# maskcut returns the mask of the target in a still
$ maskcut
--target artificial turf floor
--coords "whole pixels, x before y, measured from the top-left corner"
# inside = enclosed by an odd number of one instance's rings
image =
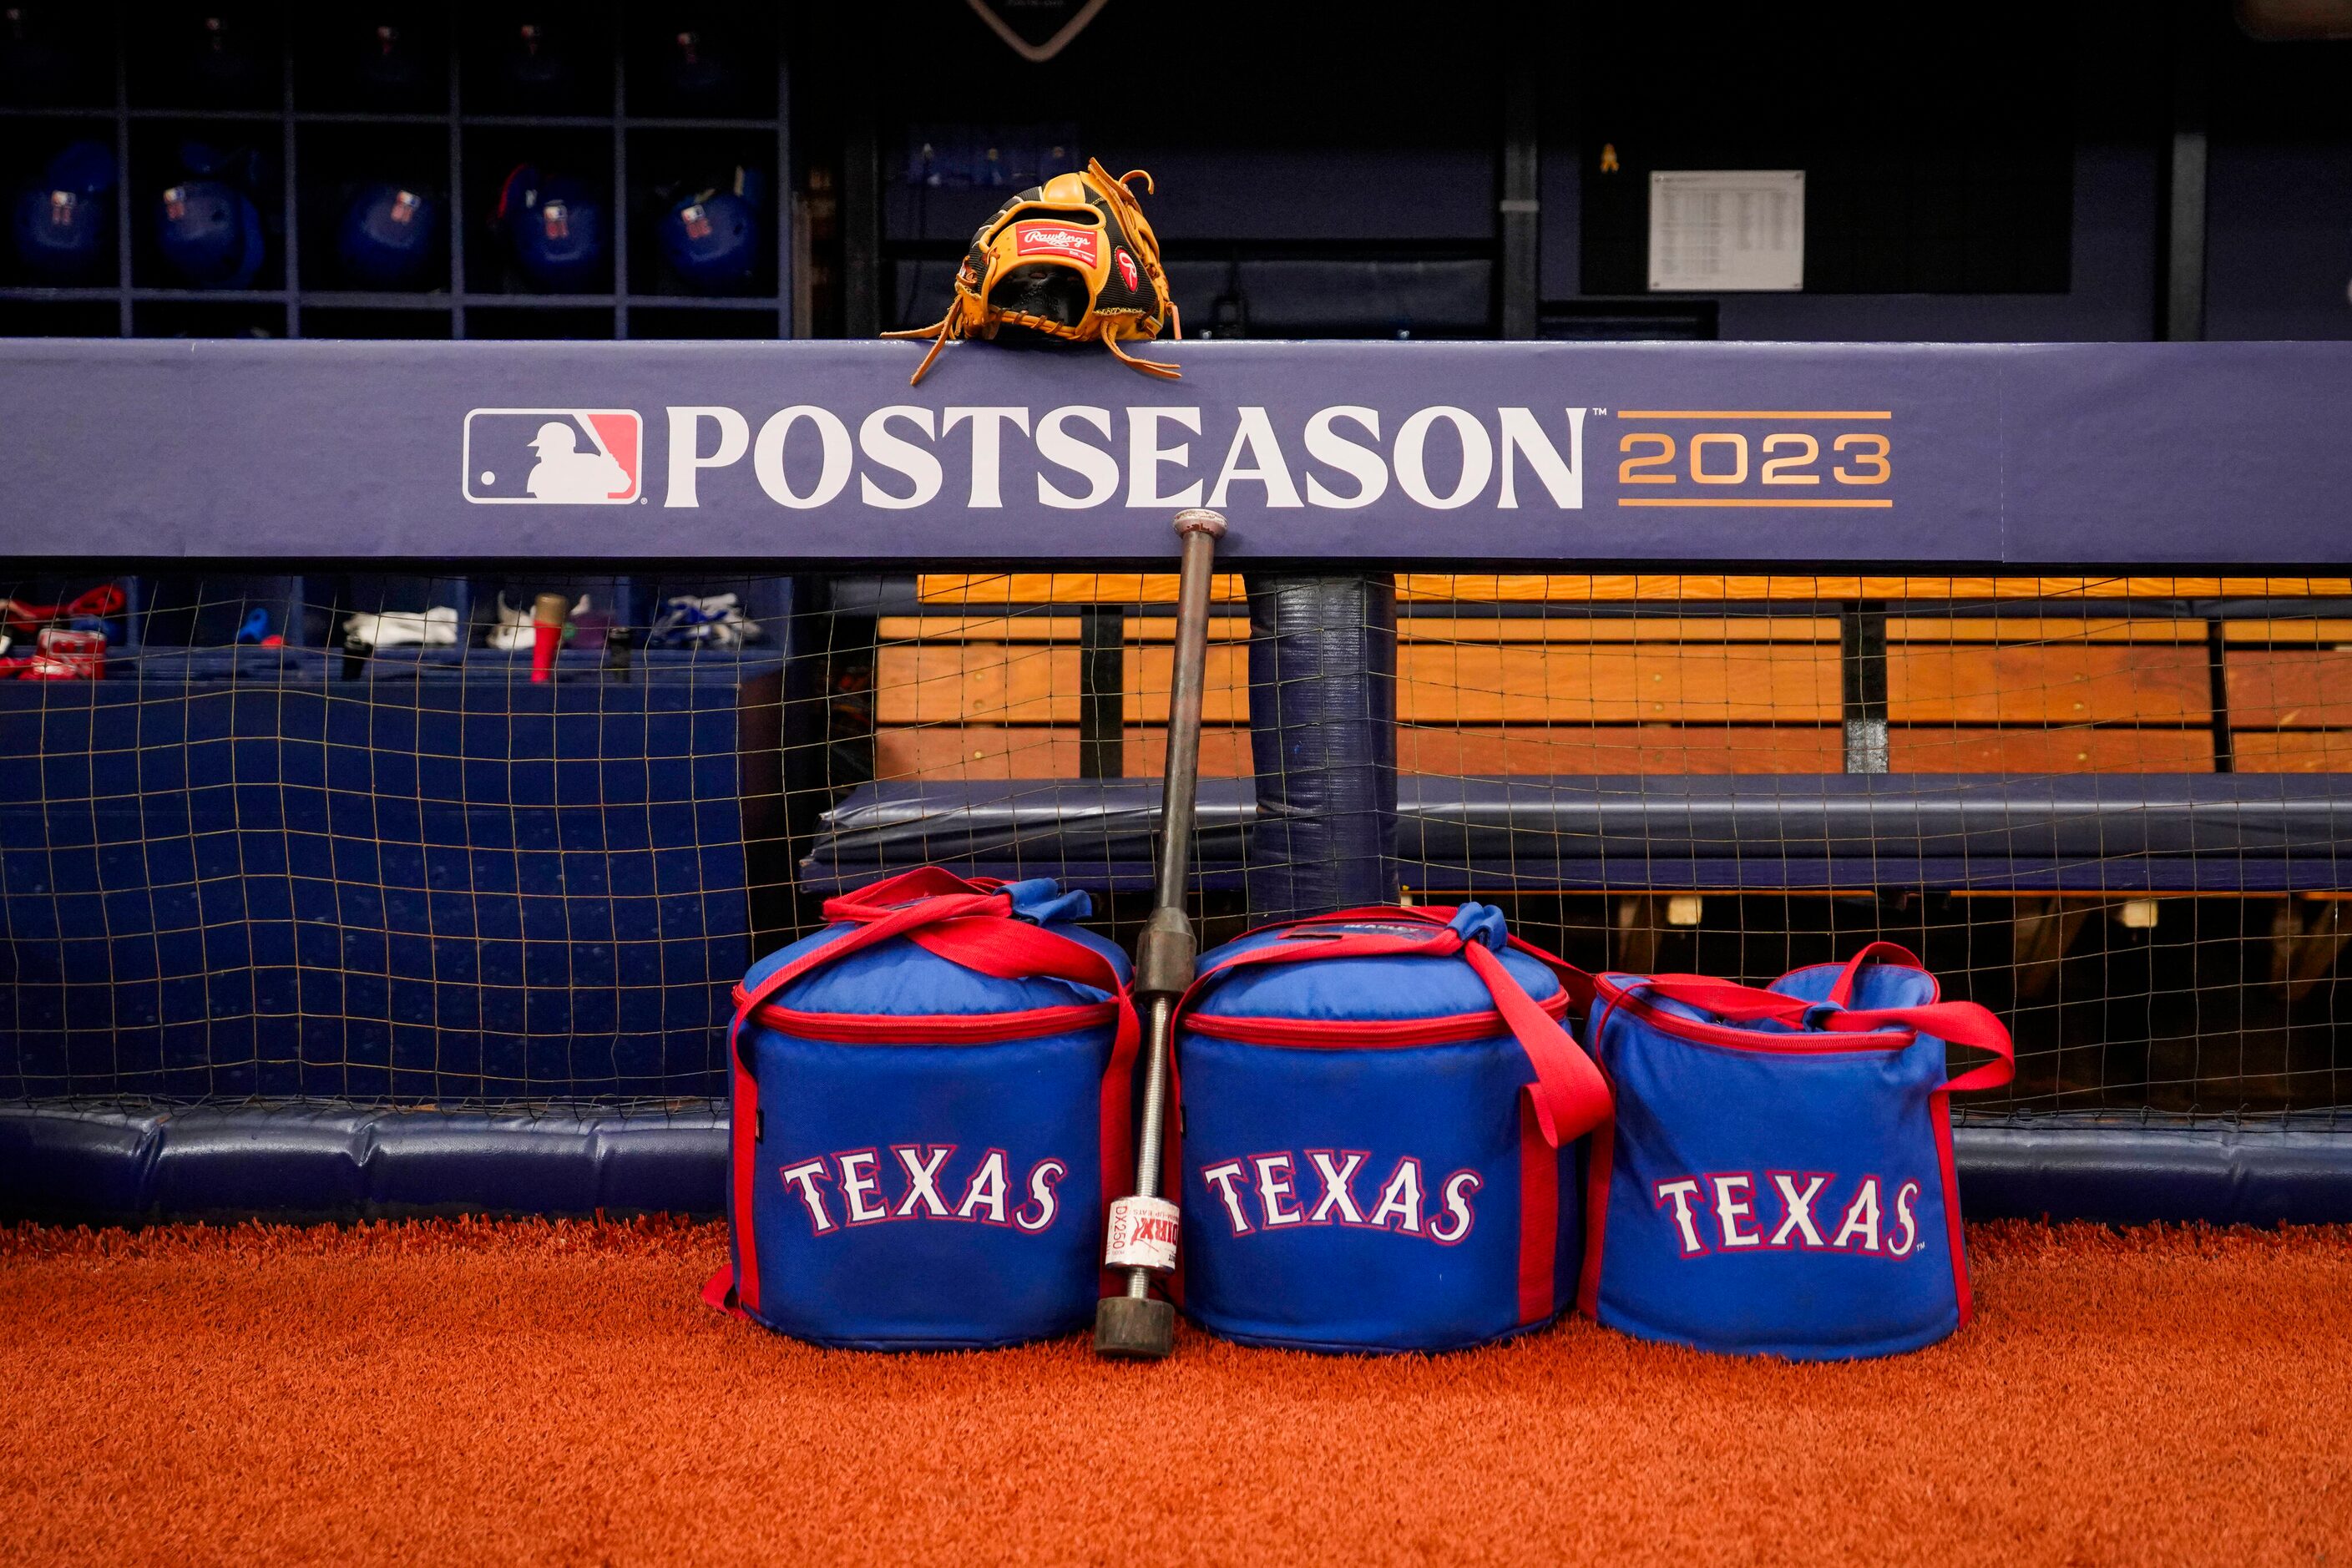
[[[49,1563],[2352,1563],[2352,1227],[2266,1232],[1973,1226],[1979,1318],[1953,1342],[1892,1361],[1829,1366],[1731,1361],[1643,1343],[1577,1321],[1491,1350],[1434,1358],[1336,1359],[1222,1346],[1188,1329],[1171,1364],[1100,1364],[1080,1339],[1005,1352],[892,1357],[812,1350],[710,1312],[696,1292],[725,1250],[716,1226],[431,1223],[312,1230],[0,1231],[0,1559]]]

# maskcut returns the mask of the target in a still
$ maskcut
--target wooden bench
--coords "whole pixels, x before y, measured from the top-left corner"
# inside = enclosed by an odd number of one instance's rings
[[[1883,631],[1884,721],[1892,771],[1926,773],[2317,772],[2352,771],[2352,605],[2311,616],[2293,615],[2288,592],[2352,598],[2352,582],[2264,579],[1464,578],[1410,574],[1401,579],[1397,697],[1399,771],[1421,774],[1824,773],[1846,771],[1853,623],[1869,616]],[[877,778],[1156,777],[1168,682],[1172,575],[1039,574],[922,579],[919,613],[881,618],[875,679]],[[1213,628],[1202,767],[1215,777],[1248,774],[1246,625],[1238,577],[1222,577]],[[2183,601],[2248,601],[2263,595],[2266,613],[2192,616]]]

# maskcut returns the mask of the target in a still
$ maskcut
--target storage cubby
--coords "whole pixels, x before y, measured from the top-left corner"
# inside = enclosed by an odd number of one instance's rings
[[[579,0],[563,0],[563,4],[482,5],[465,11],[461,37],[461,90],[468,115],[508,117],[611,117],[614,108],[613,18],[608,8]]]
[[[0,299],[0,337],[68,337],[115,336],[121,332],[121,309],[110,289],[108,298]]]
[[[440,117],[450,109],[450,43],[447,10],[440,5],[388,5],[367,7],[329,6],[306,10],[293,30],[295,108],[305,115]]]
[[[0,336],[315,336],[386,338],[767,338],[792,331],[792,293],[784,244],[794,171],[787,126],[779,121],[785,22],[770,9],[731,0],[613,0],[600,5],[464,6],[439,1],[72,6],[36,2],[0,9],[0,193],[11,213],[65,147],[86,141],[116,161],[110,210],[79,268],[27,253],[12,233],[0,240]],[[572,182],[602,226],[593,261],[575,273],[524,266],[510,235],[491,223],[509,174],[527,164],[550,183]],[[740,166],[764,189],[748,223],[749,266],[678,266],[662,246],[662,221],[682,197],[730,182]],[[353,204],[373,193],[393,206],[414,195],[436,232],[404,266],[399,245],[345,243]],[[166,255],[163,193],[211,179],[235,190],[187,253]],[[245,268],[243,201],[252,204],[255,265]],[[203,248],[207,231],[234,259]]]
[[[445,124],[355,122],[305,122],[297,127],[299,247],[306,296],[330,300],[334,291],[427,293],[449,289],[453,228],[462,225],[449,200],[449,132]],[[400,241],[403,225],[418,232],[406,246]]]
[[[140,643],[148,647],[215,647],[238,645],[251,624],[253,641],[274,636],[289,647],[317,647],[327,641],[331,605],[317,601],[321,591],[332,592],[327,580],[294,575],[172,575],[160,576],[147,583],[142,605]]]
[[[635,296],[723,297],[775,296],[778,213],[773,132],[739,130],[637,129],[627,132],[630,198],[630,288]],[[707,224],[738,216],[750,217],[749,231],[743,237],[748,271],[739,279],[723,263],[698,274],[676,265],[665,243],[665,223],[681,203],[707,193],[713,194],[701,222]]]
[[[467,315],[468,336],[497,339],[594,341],[615,336],[614,313],[610,307],[534,304],[498,306],[486,304],[471,308]]]
[[[120,280],[119,242],[120,182],[114,122],[110,117],[58,112],[19,115],[0,120],[0,195],[5,195],[11,241],[0,254],[0,286],[112,289]],[[68,192],[76,202],[89,201],[81,210],[56,215],[62,229],[58,241],[28,255],[16,238],[20,204],[37,202],[42,209],[35,223],[48,216],[40,194],[53,185],[52,172],[69,182],[92,183],[91,174],[111,166],[113,188],[91,196]],[[94,163],[90,171],[71,167],[84,157]],[[82,244],[67,243],[75,234],[88,237]]]
[[[287,309],[281,300],[257,300],[231,297],[225,299],[186,298],[140,300],[133,304],[132,335],[137,337],[270,339],[287,336]]]
[[[133,286],[140,290],[235,294],[280,290],[285,287],[286,204],[282,125],[278,120],[169,118],[133,121],[127,174]],[[171,208],[166,196],[176,190],[183,204],[207,203],[212,211],[189,248],[199,260],[175,262],[167,252],[163,237]],[[258,261],[248,268],[237,259],[257,245]],[[250,205],[252,228],[241,224],[246,204]]]
[[[445,301],[436,297],[422,297],[414,307],[395,307],[306,304],[302,313],[302,336],[316,339],[405,340],[419,341],[448,340],[453,334],[453,312]]]
[[[640,303],[631,310],[628,334],[632,339],[708,340],[773,339],[780,335],[778,309],[772,301],[753,300],[704,301],[704,308],[688,308],[676,303],[663,305]]]
[[[111,15],[105,7],[52,2],[12,5],[0,13],[0,109],[33,110],[84,107],[111,110],[115,100]]]
[[[626,110],[632,118],[697,119],[772,119],[776,111],[779,49],[774,11],[699,5],[657,4],[634,5],[625,21]]]
[[[278,6],[254,4],[218,5],[156,4],[133,6],[126,10],[126,80],[132,103],[163,110],[250,113],[274,119],[282,103],[285,71],[285,23]]]
[[[462,178],[468,197],[462,216],[466,287],[475,294],[609,294],[614,289],[615,253],[620,246],[620,216],[614,199],[614,142],[610,132],[552,126],[499,125],[470,129],[465,140]],[[536,171],[544,189],[577,188],[594,205],[603,237],[602,258],[582,272],[577,287],[531,277],[517,256],[509,223],[496,218],[509,177],[525,167]],[[524,186],[516,184],[515,199],[520,201]]]

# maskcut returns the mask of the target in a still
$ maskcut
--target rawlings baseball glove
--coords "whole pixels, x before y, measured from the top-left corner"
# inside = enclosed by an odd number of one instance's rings
[[[1181,339],[1181,322],[1161,265],[1158,242],[1128,184],[1140,177],[1152,191],[1150,174],[1137,170],[1114,179],[1092,158],[1084,172],[1059,174],[1014,196],[980,227],[957,275],[954,298],[945,318],[934,326],[883,335],[934,340],[909,383],[919,383],[947,342],[968,337],[1013,341],[1024,336],[1076,342],[1101,341],[1118,359],[1147,374],[1175,379],[1176,365],[1137,359],[1121,347],[1122,340],[1149,341],[1162,333]]]

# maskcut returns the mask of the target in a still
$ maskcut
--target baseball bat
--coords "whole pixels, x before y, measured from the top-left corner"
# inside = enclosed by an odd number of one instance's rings
[[[1193,977],[1198,945],[1183,902],[1196,802],[1212,574],[1215,549],[1227,526],[1222,515],[1197,508],[1180,512],[1173,521],[1182,547],[1154,908],[1138,945],[1133,992],[1148,1014],[1134,1196],[1113,1204],[1105,1262],[1126,1270],[1125,1293],[1098,1301],[1094,1348],[1100,1356],[1127,1360],[1164,1360],[1174,1349],[1174,1307],[1150,1295],[1150,1277],[1174,1266],[1177,1209],[1160,1191],[1173,1010]]]

